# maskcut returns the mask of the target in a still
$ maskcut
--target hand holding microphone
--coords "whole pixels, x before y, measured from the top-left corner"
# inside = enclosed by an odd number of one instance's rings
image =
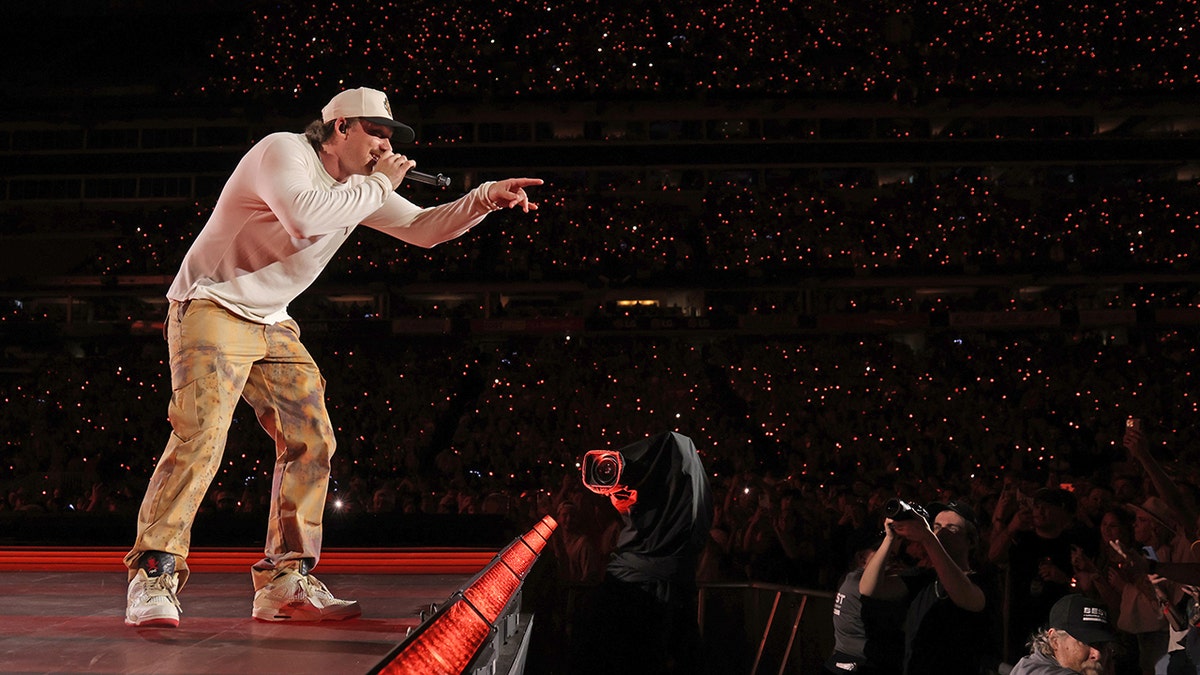
[[[376,160],[372,173],[383,173],[389,180],[394,190],[398,188],[408,172],[415,167],[416,162],[402,155],[396,154],[389,149],[384,151]]]
[[[394,189],[398,189],[401,182],[406,179],[425,184],[441,187],[450,186],[450,178],[442,174],[433,175],[413,170],[416,162],[406,157],[387,150],[377,158],[373,172],[382,172],[388,177]],[[510,178],[494,182],[488,190],[487,199],[498,208],[520,208],[525,212],[537,210],[538,205],[530,200],[524,188],[543,184],[543,180],[536,178]]]

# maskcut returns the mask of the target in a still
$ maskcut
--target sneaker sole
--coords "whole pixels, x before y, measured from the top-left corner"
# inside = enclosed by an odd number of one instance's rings
[[[267,622],[304,622],[337,621],[361,617],[361,609],[356,607],[352,610],[345,610],[324,615],[310,612],[298,612],[291,614],[286,614],[274,609],[266,608],[252,608],[252,617],[257,620]]]
[[[157,618],[145,619],[139,622],[125,619],[125,625],[133,627],[146,628],[177,628],[179,624],[179,618],[174,618],[165,617]]]

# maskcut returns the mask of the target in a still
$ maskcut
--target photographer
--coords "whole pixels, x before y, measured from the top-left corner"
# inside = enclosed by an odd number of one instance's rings
[[[885,520],[883,542],[864,568],[859,591],[869,597],[909,601],[905,622],[906,640],[903,672],[907,675],[927,673],[977,675],[986,656],[993,651],[987,606],[988,598],[971,565],[972,556],[978,545],[979,537],[973,509],[961,502],[931,503],[928,512],[896,500],[887,510],[889,515]],[[886,574],[889,559],[901,541],[914,541],[923,547],[931,569],[912,576]]]

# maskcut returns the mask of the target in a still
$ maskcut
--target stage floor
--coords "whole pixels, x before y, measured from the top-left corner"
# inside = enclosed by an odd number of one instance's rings
[[[136,629],[123,625],[126,579],[124,571],[0,571],[0,673],[86,673],[239,674],[366,673],[404,639],[407,629],[419,625],[421,611],[440,604],[472,578],[473,574],[385,574],[317,573],[338,597],[357,600],[363,608],[362,618],[338,622],[286,624],[259,622],[250,617],[253,592],[249,572],[194,572],[179,597],[183,611],[178,629]]]

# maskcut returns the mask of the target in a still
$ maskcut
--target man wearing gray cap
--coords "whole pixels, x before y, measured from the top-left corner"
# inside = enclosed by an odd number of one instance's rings
[[[322,539],[322,520],[336,439],[325,405],[325,382],[288,311],[289,303],[312,284],[359,224],[426,249],[460,236],[500,208],[536,209],[524,189],[543,183],[539,178],[516,178],[482,183],[455,201],[421,209],[395,192],[416,162],[393,151],[392,142],[412,142],[414,130],[394,118],[385,93],[362,87],[337,94],[304,133],[273,133],[254,144],[234,169],[205,225],[187,253],[167,295],[170,302],[164,331],[168,344],[173,392],[168,413],[173,431],[153,473],[138,515],[136,541],[124,560],[129,571],[126,625],[176,627],[181,611],[176,594],[186,582],[191,527],[206,492],[218,470],[235,407],[243,397],[273,440],[276,453],[264,558],[251,568],[255,591],[251,616],[263,621],[312,621],[353,618],[361,614],[358,603],[336,598],[308,571],[318,563]]]
[[[1081,594],[1070,594],[1059,599],[1052,607],[1046,627],[1036,632],[1030,639],[1030,653],[1018,661],[1009,675],[1072,675],[1078,673],[1093,675],[1104,675],[1109,663],[1109,643],[1115,639],[1115,634],[1109,622],[1107,611],[1102,605]]]

